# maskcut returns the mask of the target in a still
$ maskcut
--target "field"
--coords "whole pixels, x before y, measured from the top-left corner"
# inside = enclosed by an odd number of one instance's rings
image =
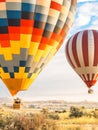
[[[98,130],[98,109],[96,108],[86,108],[82,106],[76,107],[77,106],[72,106],[68,109],[58,110],[51,110],[47,108],[38,109],[33,108],[31,108],[35,106],[33,106],[29,108],[22,108],[19,110],[13,110],[15,109],[8,107],[4,107],[4,106],[0,108],[0,130]]]
[[[86,117],[86,116],[74,118],[65,118],[64,120],[64,113],[61,117],[61,119],[58,126],[59,130],[98,130],[98,124],[97,126],[98,122],[98,119],[93,117]]]

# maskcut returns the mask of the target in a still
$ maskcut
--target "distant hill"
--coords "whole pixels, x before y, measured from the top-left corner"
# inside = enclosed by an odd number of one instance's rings
[[[48,100],[44,101],[22,101],[23,107],[26,108],[31,108],[38,109],[47,108],[53,110],[61,110],[68,109],[72,106],[78,106],[76,107],[84,106],[86,108],[98,108],[98,102],[92,102],[88,101],[84,100],[86,101],[76,102],[69,102],[62,100]],[[0,97],[0,103],[1,105],[12,106],[13,104],[13,100],[9,98],[5,97]]]
[[[0,104],[9,103],[13,102],[12,101],[12,99],[5,97],[0,97]]]
[[[24,106],[28,107],[32,108],[30,107],[37,109],[47,108],[51,110],[63,110],[68,109],[72,106],[82,107],[89,108],[98,108],[98,102],[91,102],[87,101],[75,102],[69,102],[61,100],[62,101],[58,100],[51,100],[47,101],[38,101],[26,102],[22,103],[24,104]]]

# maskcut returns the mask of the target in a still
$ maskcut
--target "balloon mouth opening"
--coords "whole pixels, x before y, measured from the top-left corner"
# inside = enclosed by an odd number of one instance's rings
[[[88,92],[88,94],[93,94],[95,92],[91,89],[89,89]]]
[[[90,88],[96,83],[96,80],[92,80],[94,81],[84,81],[89,89]]]

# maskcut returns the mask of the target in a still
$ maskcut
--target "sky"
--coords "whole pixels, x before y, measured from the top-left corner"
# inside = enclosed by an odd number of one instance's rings
[[[94,92],[93,94],[88,94],[88,89],[85,84],[71,67],[68,63],[65,56],[65,46],[68,39],[71,36],[77,32],[81,30],[90,29],[98,29],[98,0],[78,0],[75,18],[74,23],[67,36],[63,44],[59,50],[53,58],[42,71],[37,78],[29,88],[27,91],[19,92],[16,96],[16,97],[20,97],[23,100],[56,100],[75,101],[98,101],[98,82],[91,88],[95,91]],[[9,92],[1,80],[0,82],[0,97],[5,97],[12,98]]]

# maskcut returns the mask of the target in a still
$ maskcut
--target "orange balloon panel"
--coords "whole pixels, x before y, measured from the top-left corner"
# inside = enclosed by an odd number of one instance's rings
[[[40,72],[57,51],[58,49],[61,45],[64,38],[68,32],[68,31],[71,27],[73,23],[75,13],[76,9],[76,4],[77,0],[24,0],[0,0],[0,75],[4,83],[5,83],[9,90],[12,95],[15,95],[18,91],[27,89],[30,85],[36,78]]]

